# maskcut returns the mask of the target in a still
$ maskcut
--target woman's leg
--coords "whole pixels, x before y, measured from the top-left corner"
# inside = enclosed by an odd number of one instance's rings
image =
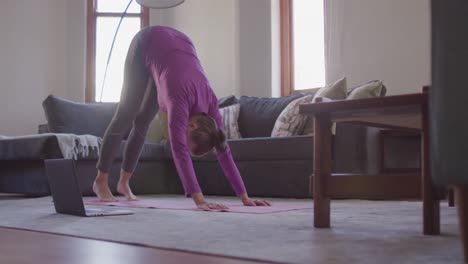
[[[130,45],[126,58],[124,69],[124,77],[120,100],[119,104],[113,118],[108,127],[104,135],[99,158],[97,165],[98,172],[93,186],[93,190],[101,201],[115,201],[116,199],[112,194],[108,186],[108,180],[109,172],[112,166],[113,161],[120,148],[120,144],[125,134],[130,128],[137,115],[144,97],[148,80],[150,77],[149,73],[145,66],[143,55],[142,42],[143,31],[140,31],[133,39]]]
[[[119,182],[117,186],[117,191],[126,197],[130,200],[134,200],[137,199],[129,187],[129,181],[135,169],[143,147],[149,126],[159,109],[157,101],[157,93],[156,88],[152,79],[151,78],[148,82],[147,88],[142,105],[135,120],[126,145],[125,147],[121,172]]]

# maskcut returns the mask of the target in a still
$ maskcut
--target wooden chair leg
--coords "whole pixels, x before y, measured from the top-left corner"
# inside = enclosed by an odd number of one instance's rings
[[[465,263],[468,263],[468,185],[460,185],[456,187],[456,198],[458,210],[459,218],[459,224],[460,228],[462,245],[464,254]]]

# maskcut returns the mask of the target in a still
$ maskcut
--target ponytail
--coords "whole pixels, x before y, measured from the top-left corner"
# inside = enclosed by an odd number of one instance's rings
[[[213,144],[216,149],[216,151],[223,152],[225,152],[227,145],[226,140],[226,136],[223,130],[219,129],[218,130],[215,136],[213,136],[214,142],[214,144]]]
[[[190,138],[194,144],[191,152],[197,155],[203,154],[214,149],[218,152],[225,152],[227,147],[226,136],[223,130],[219,129],[214,119],[206,114],[201,114],[196,120],[198,127],[190,133]]]

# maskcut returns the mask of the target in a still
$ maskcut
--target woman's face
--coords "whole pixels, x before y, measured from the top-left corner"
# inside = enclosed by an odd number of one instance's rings
[[[198,116],[196,115],[191,117],[190,117],[187,128],[187,146],[189,150],[192,157],[201,157],[207,154],[208,153],[213,151],[213,149],[201,152],[197,152],[197,143],[192,140],[191,133],[199,127],[199,125],[197,121]]]

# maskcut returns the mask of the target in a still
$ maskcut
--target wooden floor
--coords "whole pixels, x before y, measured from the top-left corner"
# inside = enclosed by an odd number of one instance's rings
[[[81,264],[110,263],[114,264],[127,263],[136,263],[140,264],[151,263],[183,263],[230,264],[267,263],[254,261],[191,253],[172,250],[167,250],[143,247],[103,241],[37,232],[5,228],[0,228],[0,263],[11,264],[27,263],[68,264]]]

